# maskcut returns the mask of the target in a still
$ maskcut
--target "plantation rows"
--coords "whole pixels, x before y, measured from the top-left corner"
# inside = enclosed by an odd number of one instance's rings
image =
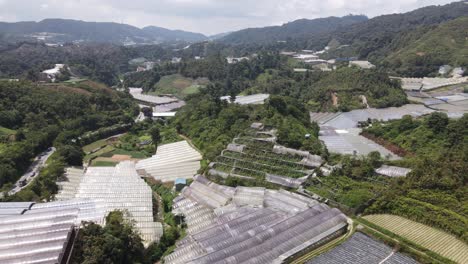
[[[246,153],[242,153],[229,151],[224,151],[223,156],[237,159],[246,160],[255,160],[256,162],[274,166],[289,168],[297,170],[304,170],[305,166],[304,165],[293,162],[281,160],[265,156],[266,155],[258,155]]]
[[[304,177],[308,173],[295,170],[293,168],[274,166],[261,163],[257,160],[245,160],[224,156],[220,156],[216,158],[216,162],[218,162],[232,167],[239,168],[243,168],[260,171],[266,173],[273,174],[290,177],[297,178]]]
[[[364,219],[387,230],[430,250],[442,256],[452,260],[458,263],[468,263],[468,246],[462,241],[449,234],[434,228],[409,220],[405,218],[393,215],[370,215],[364,217]]]

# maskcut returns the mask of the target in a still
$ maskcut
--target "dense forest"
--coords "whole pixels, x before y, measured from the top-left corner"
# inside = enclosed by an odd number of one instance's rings
[[[8,128],[15,131],[14,136],[2,137],[0,144],[0,153],[8,155],[0,155],[0,186],[15,182],[30,164],[33,157],[52,146],[58,147],[59,152],[66,156],[63,161],[72,165],[78,165],[66,157],[74,153],[68,148],[77,148],[80,144],[80,138],[85,132],[98,130],[99,128],[122,124],[133,123],[133,118],[138,112],[138,108],[127,94],[116,92],[104,86],[89,82],[80,83],[81,88],[73,85],[44,85],[27,82],[14,82],[2,81],[0,85],[0,127]]]

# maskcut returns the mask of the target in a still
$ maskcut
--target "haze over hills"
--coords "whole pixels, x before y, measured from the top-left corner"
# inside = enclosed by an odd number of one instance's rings
[[[350,15],[342,17],[332,17],[312,19],[313,20],[306,19],[302,19],[287,23],[281,26],[275,26],[260,28],[250,28],[234,32],[221,39],[223,42],[232,44],[269,43],[279,41],[285,41],[289,39],[298,39],[311,38],[318,34],[331,32],[345,26],[365,21],[369,18],[365,16],[361,15]]]
[[[9,38],[15,40],[30,40],[34,39],[52,43],[59,42],[108,42],[118,44],[135,44],[185,41],[190,42],[206,40],[208,38],[202,34],[183,31],[181,30],[173,30],[152,26],[146,27],[142,29],[129,25],[110,22],[88,22],[76,20],[62,19],[46,19],[39,22],[24,22],[10,23],[0,22],[0,33]]]

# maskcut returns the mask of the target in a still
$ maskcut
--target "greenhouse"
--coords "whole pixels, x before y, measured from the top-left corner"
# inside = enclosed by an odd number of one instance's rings
[[[401,167],[393,166],[382,165],[380,168],[378,168],[375,170],[377,174],[390,177],[405,177],[408,175],[407,174],[411,172],[411,169]]]
[[[164,182],[175,181],[175,179],[180,178],[190,179],[195,175],[200,167],[200,162],[202,158],[201,154],[196,150],[186,141],[182,141],[174,143],[159,146],[155,155],[147,159],[139,161],[136,166],[137,170],[146,176],[150,176],[156,179]]]
[[[348,221],[347,217],[338,210],[330,208],[326,205],[301,195],[282,190],[271,190],[263,188],[238,187],[234,188],[216,184],[201,176],[196,176],[195,181],[182,192],[174,201],[174,213],[184,216],[188,227],[186,237],[177,242],[177,247],[172,254],[165,257],[165,263],[280,263],[304,251],[315,247],[320,243],[346,232]]]
[[[29,210],[29,206],[34,206],[33,203],[0,203],[0,263],[62,263],[62,260],[66,259],[69,253],[67,246],[75,234],[74,228],[80,209],[78,208],[70,208],[51,211],[33,210]],[[12,210],[20,209],[14,215]],[[5,211],[9,211],[8,215]]]
[[[73,168],[67,168],[63,177],[65,179],[61,181],[58,181],[57,183],[59,190],[57,195],[55,196],[56,200],[66,200],[74,198],[76,194],[76,191],[81,181],[84,174],[84,173],[83,169]]]
[[[269,98],[270,95],[268,94],[255,94],[251,95],[241,96],[236,96],[235,101],[235,103],[243,105],[254,104],[263,104],[265,100]],[[224,100],[231,102],[231,96],[224,96],[219,99]]]
[[[361,233],[357,232],[349,239],[344,243],[336,247],[332,250],[317,257],[306,263],[309,264],[378,264],[382,263],[389,264],[418,264],[415,260],[400,253],[394,253],[392,248]]]
[[[129,92],[132,96],[135,99],[142,102],[149,103],[154,105],[167,104],[171,103],[179,101],[178,100],[178,99],[174,97],[166,97],[143,94],[143,89],[141,88],[129,88]]]
[[[135,221],[135,226],[141,234],[142,238],[146,245],[154,241],[158,241],[162,234],[162,225],[153,221],[152,190],[138,174],[134,163],[130,161],[120,162],[116,167],[90,167],[84,172],[74,169],[67,169],[65,176],[67,180],[60,184],[61,188],[57,196],[60,201],[42,204],[37,204],[32,206],[32,211],[37,210],[49,210],[51,211],[75,206],[80,208],[80,212],[78,216],[78,221],[91,221],[104,225],[105,217],[109,212],[116,210],[122,210],[126,212],[128,218]]]

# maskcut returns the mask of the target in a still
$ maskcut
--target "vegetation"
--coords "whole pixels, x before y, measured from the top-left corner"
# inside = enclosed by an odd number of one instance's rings
[[[331,201],[331,203],[348,212],[354,214],[360,213],[368,206],[371,201],[385,192],[391,179],[375,176],[374,169],[381,165],[382,161],[379,152],[372,152],[366,157],[357,158],[348,156],[333,157],[329,158],[329,162],[337,162],[341,165],[334,169],[330,175],[321,177],[321,171],[317,171],[319,177],[310,179],[307,183],[307,190]]]
[[[468,114],[457,120],[449,120],[445,114],[439,113],[434,113],[420,120],[415,120],[408,116],[402,119],[385,124],[375,124],[365,131],[397,145],[414,154],[399,163],[414,169],[406,178],[400,178],[391,184],[386,192],[370,207],[365,211],[370,214],[385,213],[399,215],[418,222],[442,229],[466,241],[468,237],[466,231],[468,211],[466,179],[468,168],[467,156],[468,150]]]
[[[467,259],[468,250],[467,245],[461,241],[446,233],[430,227],[398,216],[390,215],[369,215],[364,217],[364,219],[376,225],[386,229],[398,235],[432,251],[455,262],[460,263]]]
[[[124,219],[125,212],[119,211],[114,211],[109,214],[106,219],[106,226],[104,227],[94,223],[85,223],[83,228],[81,228],[76,239],[70,263],[151,263],[145,259],[145,250],[141,239],[135,230],[132,223]]]
[[[149,246],[146,251],[146,255],[151,264],[161,260],[162,257],[167,255],[171,253],[175,247],[175,242],[184,236],[185,232],[184,230],[185,226],[179,225],[176,221],[176,217],[172,213],[172,202],[177,194],[173,192],[170,188],[163,184],[159,182],[152,180],[148,182],[152,187],[153,191],[158,195],[163,207],[157,209],[163,211],[164,225],[164,233],[161,238],[159,243],[154,243]]]
[[[418,77],[432,75],[436,74],[441,65],[450,65],[453,67],[459,67],[468,65],[468,60],[467,56],[468,50],[468,40],[463,37],[465,30],[468,26],[468,17],[464,16],[454,20],[443,23],[437,26],[421,29],[408,35],[404,38],[415,38],[410,42],[400,47],[389,55],[384,62],[385,66],[394,70],[396,74],[401,75],[413,76]]]
[[[215,86],[209,86],[204,92],[209,94],[211,98],[209,98],[205,95],[200,95],[194,96],[187,102],[187,106],[179,111],[174,122],[175,126],[181,134],[185,135],[192,139],[193,143],[202,151],[207,159],[212,160],[218,155],[233,138],[243,132],[250,126],[252,122],[263,122],[266,126],[275,127],[279,127],[279,142],[288,146],[298,148],[307,148],[305,134],[318,135],[318,126],[310,124],[307,111],[302,104],[292,98],[272,96],[263,106],[243,106],[235,104],[230,104],[225,101],[219,101],[219,93]]]
[[[170,75],[162,77],[160,81],[154,85],[153,90],[155,91],[150,94],[160,95],[163,94],[169,94],[174,95],[180,98],[184,98],[189,95],[198,92],[200,88],[204,87],[208,84],[208,80],[199,78],[201,79],[194,80],[190,78],[186,78],[178,74]]]
[[[0,155],[0,186],[15,182],[31,163],[34,157],[53,145],[58,147],[63,162],[72,165],[80,164],[81,152],[77,146],[81,143],[79,138],[87,131],[93,131],[102,127],[131,122],[134,114],[134,104],[128,95],[110,90],[98,89],[87,91],[77,87],[63,87],[59,89],[45,85],[34,84],[29,82],[0,82],[0,126],[16,130],[15,137],[3,138],[2,155]]]

